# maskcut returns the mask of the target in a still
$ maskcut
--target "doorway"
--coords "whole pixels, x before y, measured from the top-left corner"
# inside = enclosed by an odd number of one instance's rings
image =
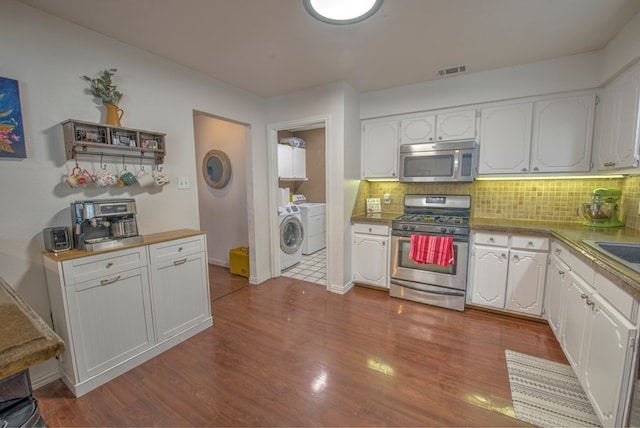
[[[209,265],[219,266],[229,269],[229,253],[233,248],[248,247],[249,238],[248,227],[247,176],[246,156],[249,134],[248,125],[207,114],[202,112],[194,111],[194,134],[196,158],[198,200],[200,223],[200,229],[206,232],[208,260]],[[230,165],[228,181],[220,186],[213,186],[206,180],[203,159],[212,151],[226,154]],[[211,290],[212,296],[234,291],[236,287],[245,286],[247,281],[243,277],[236,281],[231,275],[228,284],[219,283],[220,290]]]
[[[300,256],[300,261],[284,269],[281,260],[283,256],[280,246],[280,214],[272,226],[272,269],[274,277],[283,276],[316,283],[328,288],[327,238],[329,230],[327,226],[328,211],[326,190],[327,186],[326,163],[328,148],[326,119],[273,125],[270,126],[269,150],[275,162],[271,169],[274,184],[271,190],[273,206],[278,208],[287,202],[282,195],[291,194],[293,199],[291,203],[298,206],[303,227],[305,244]],[[305,150],[306,173],[303,179],[282,179],[276,154],[281,147],[277,144],[293,140],[301,140]]]

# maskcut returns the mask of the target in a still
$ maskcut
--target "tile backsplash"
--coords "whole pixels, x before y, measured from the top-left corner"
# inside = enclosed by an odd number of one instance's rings
[[[638,215],[638,205],[640,201],[640,176],[630,176],[622,178],[552,179],[528,180],[475,181],[471,183],[456,183],[452,184],[430,183],[371,182],[361,181],[353,214],[361,214],[365,212],[366,198],[383,198],[383,194],[389,194],[392,202],[388,205],[382,204],[382,213],[401,213],[403,209],[404,194],[469,194],[472,198],[472,216],[478,218],[506,218],[511,219],[551,221],[565,223],[581,223],[585,220],[576,214],[576,208],[582,203],[589,202],[592,189],[603,187],[619,187],[622,191],[619,212],[620,219],[633,229],[640,229],[640,215]]]

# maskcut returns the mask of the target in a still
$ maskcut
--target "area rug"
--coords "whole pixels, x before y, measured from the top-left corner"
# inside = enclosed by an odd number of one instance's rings
[[[523,354],[508,350],[505,352],[514,411],[516,418],[540,427],[597,427],[601,426],[589,400],[570,366]]]

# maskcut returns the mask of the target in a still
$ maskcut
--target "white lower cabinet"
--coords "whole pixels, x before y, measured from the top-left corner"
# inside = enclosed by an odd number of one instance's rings
[[[352,259],[352,263],[353,281],[360,283],[382,287],[389,288],[389,263],[390,231],[388,226],[360,223],[353,224]]]
[[[582,384],[594,407],[595,412],[604,426],[622,426],[624,422],[625,404],[625,396],[632,382],[631,373],[634,351],[634,343],[637,333],[636,327],[622,316],[619,312],[598,294],[593,294],[586,303],[591,307],[588,313],[587,332],[585,336],[582,376]]]
[[[152,296],[154,308],[154,318],[157,337],[159,342],[163,341],[197,324],[210,317],[208,288],[201,285],[207,282],[208,269],[203,240],[198,237],[150,245]],[[190,245],[195,248],[189,249]]]
[[[538,317],[542,315],[548,243],[548,238],[478,232],[473,232],[472,237],[473,243],[470,270],[471,303],[489,307]]]
[[[552,242],[552,251],[548,268],[545,289],[545,308],[544,312],[549,325],[557,340],[561,341],[561,330],[564,307],[566,284],[569,279],[569,273],[570,269],[556,253],[562,250],[555,248]]]
[[[638,305],[634,298],[592,268],[562,245],[554,241],[551,272],[548,277],[546,293],[557,297],[550,297],[546,313],[551,329],[560,319],[559,332],[559,342],[603,426],[621,426],[625,424],[628,413],[637,353],[636,344],[638,334],[637,323]],[[556,265],[565,275],[553,274]],[[559,296],[559,309],[554,300]],[[563,281],[556,280],[561,276],[565,277]]]
[[[65,342],[66,350],[59,358],[62,379],[77,397],[84,394],[212,325],[210,306],[205,236],[199,235],[193,238],[90,255],[60,261],[48,256],[43,257],[51,306],[54,329]],[[180,258],[164,259],[154,251],[160,247],[170,246],[171,242],[178,244],[189,242],[201,249]]]

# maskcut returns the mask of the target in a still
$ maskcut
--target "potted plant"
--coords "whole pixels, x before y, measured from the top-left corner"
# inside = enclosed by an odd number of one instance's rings
[[[112,82],[112,77],[118,70],[114,68],[103,70],[95,79],[83,74],[82,78],[89,83],[89,93],[95,97],[100,99],[107,110],[107,114],[106,123],[112,125],[121,126],[120,120],[124,112],[122,109],[118,108],[118,104],[122,96],[122,94]]]

